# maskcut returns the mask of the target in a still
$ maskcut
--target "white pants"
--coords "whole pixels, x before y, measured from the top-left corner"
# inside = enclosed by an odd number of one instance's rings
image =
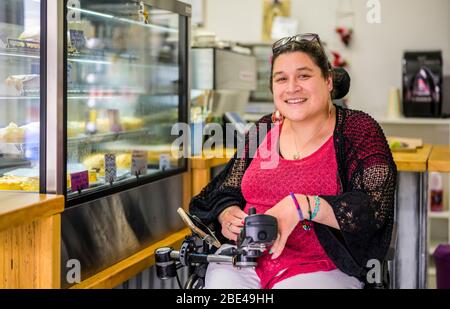
[[[337,269],[336,270],[325,272],[317,272],[297,275],[284,280],[274,285],[273,289],[359,289],[363,288],[363,284],[357,279],[348,275]],[[261,289],[260,280],[255,271],[251,268],[237,269],[230,265],[211,263],[208,266],[205,278],[205,289]],[[217,254],[226,248],[230,248],[230,245],[224,245],[219,249]]]

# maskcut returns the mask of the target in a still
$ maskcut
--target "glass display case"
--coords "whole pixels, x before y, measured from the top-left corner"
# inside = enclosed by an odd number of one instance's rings
[[[40,165],[41,123],[41,114],[44,110],[41,106],[42,99],[41,86],[41,44],[45,46],[45,40],[41,40],[41,7],[45,7],[44,1],[28,0],[1,0],[0,5],[0,190],[40,191],[39,175],[43,174],[39,170],[44,167]]]
[[[85,196],[147,182],[156,177],[162,177],[185,170],[187,165],[186,159],[181,157],[179,149],[172,149],[172,142],[180,136],[171,134],[174,123],[187,122],[187,43],[185,18],[174,12],[152,6],[150,1],[73,1],[66,1],[67,18],[66,71],[66,129],[67,151],[66,179],[68,201]]]

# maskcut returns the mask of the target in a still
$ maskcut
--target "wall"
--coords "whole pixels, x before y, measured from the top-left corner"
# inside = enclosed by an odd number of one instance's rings
[[[445,72],[450,75],[450,0],[380,0],[381,6],[382,20],[381,24],[369,24],[366,20],[367,10],[365,0],[292,0],[292,17],[297,18],[299,22],[299,32],[318,32],[324,40],[328,42],[329,47],[334,49],[345,50],[333,30],[336,24],[336,10],[353,2],[355,33],[355,39],[352,48],[345,53],[351,63],[350,73],[353,81],[350,96],[350,107],[365,110],[378,118],[384,116],[387,109],[388,93],[392,86],[401,88],[401,61],[404,50],[442,49],[444,53]],[[261,32],[262,26],[263,0],[205,0],[205,29],[216,33],[220,39],[247,42],[259,42],[262,36]]]

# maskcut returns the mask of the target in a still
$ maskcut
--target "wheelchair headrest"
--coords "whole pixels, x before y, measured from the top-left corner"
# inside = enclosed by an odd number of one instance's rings
[[[347,71],[343,68],[333,68],[333,84],[334,88],[331,95],[333,100],[338,100],[344,98],[348,93],[350,88],[350,84],[351,80],[349,75]]]

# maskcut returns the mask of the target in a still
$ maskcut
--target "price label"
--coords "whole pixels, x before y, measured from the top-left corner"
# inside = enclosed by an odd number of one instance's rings
[[[86,41],[84,36],[84,32],[80,30],[71,30],[73,29],[69,30],[70,37],[70,41],[73,48],[74,47],[78,50],[80,50],[84,48],[86,44]]]
[[[115,154],[105,154],[105,183],[107,183],[111,184],[116,181],[117,177],[117,171],[116,158]]]
[[[70,174],[71,184],[71,188],[72,192],[80,191],[84,189],[88,189],[89,187],[89,175],[88,171],[81,171],[83,172],[79,172]]]
[[[133,150],[132,155],[131,174],[137,176],[146,175],[147,173],[148,160],[147,153],[146,151],[134,151]]]
[[[159,169],[163,171],[169,169],[170,167],[170,155],[168,154],[161,154],[159,160]]]

